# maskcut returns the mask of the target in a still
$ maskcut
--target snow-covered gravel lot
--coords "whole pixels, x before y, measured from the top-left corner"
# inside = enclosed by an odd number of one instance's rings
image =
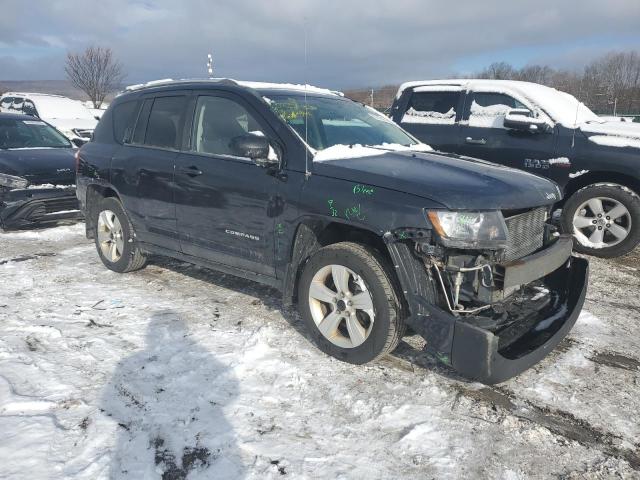
[[[420,352],[420,339],[408,337],[393,356],[376,364],[358,368],[329,358],[310,345],[295,312],[282,310],[278,293],[260,285],[162,258],[140,272],[121,276],[104,269],[80,224],[33,231],[0,233],[0,479],[305,478],[354,479],[437,478],[640,478],[640,261],[639,254],[615,261],[592,259],[590,289],[585,310],[568,339],[544,362],[516,379],[493,388],[465,381]]]

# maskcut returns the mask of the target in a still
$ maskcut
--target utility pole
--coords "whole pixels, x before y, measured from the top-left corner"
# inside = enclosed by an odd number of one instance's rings
[[[374,90],[372,87],[370,94],[370,105],[373,109],[374,107]]]
[[[615,98],[614,99],[614,105],[613,116],[616,117],[617,115],[617,101],[618,101],[617,97]]]
[[[208,74],[208,78],[213,78],[213,63],[212,54],[208,54],[207,69]]]

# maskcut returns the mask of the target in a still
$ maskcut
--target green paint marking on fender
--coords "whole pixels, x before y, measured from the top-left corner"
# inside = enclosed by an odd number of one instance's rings
[[[361,221],[364,221],[366,217],[365,216],[362,211],[361,206],[362,205],[358,204],[345,209],[344,215],[347,220],[357,219]]]
[[[328,203],[330,211],[332,217],[336,217],[338,216],[338,212],[336,208],[334,206],[334,200],[330,199],[329,198]]]
[[[356,195],[361,195],[372,196],[374,193],[374,188],[372,187],[360,184],[356,184],[353,188],[353,194]]]

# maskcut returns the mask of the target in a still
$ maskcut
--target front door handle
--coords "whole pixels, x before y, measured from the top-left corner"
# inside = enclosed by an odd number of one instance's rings
[[[479,139],[474,139],[471,137],[466,137],[465,141],[469,144],[485,145],[487,143],[486,139],[483,138]]]
[[[188,167],[180,167],[178,171],[183,174],[185,174],[191,177],[195,177],[203,174],[203,172],[196,166],[192,166]]]

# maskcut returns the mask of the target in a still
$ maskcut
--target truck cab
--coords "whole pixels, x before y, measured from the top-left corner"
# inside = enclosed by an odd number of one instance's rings
[[[603,120],[569,94],[538,84],[513,81],[463,79],[408,82],[400,87],[391,111],[393,121],[437,150],[477,158],[528,171],[551,179],[562,187],[565,199],[556,206],[562,209],[560,224],[564,232],[573,234],[577,241],[577,251],[603,257],[624,255],[634,249],[640,241],[640,125]]]

